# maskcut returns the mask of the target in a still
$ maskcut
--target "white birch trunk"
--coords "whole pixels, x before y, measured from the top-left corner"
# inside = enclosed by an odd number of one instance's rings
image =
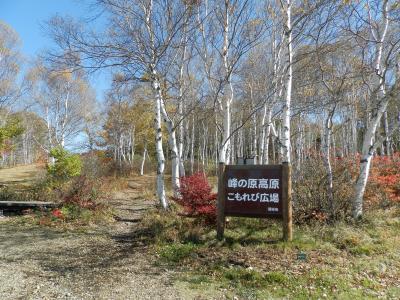
[[[161,112],[163,116],[168,132],[169,136],[168,140],[171,153],[171,166],[172,172],[171,176],[173,193],[175,197],[179,196],[180,181],[179,170],[180,170],[178,145],[177,143],[175,125],[173,121],[169,116],[165,108],[164,102],[162,98],[161,100]]]
[[[161,205],[164,210],[168,209],[168,202],[166,198],[165,191],[164,180],[165,160],[163,148],[162,133],[162,120],[161,120],[163,100],[160,83],[158,77],[155,67],[156,55],[153,51],[152,56],[152,63],[148,66],[152,76],[151,81],[152,87],[155,99],[155,117],[154,121],[155,131],[155,142],[157,161],[157,176],[156,185],[157,195]],[[154,44],[155,44],[151,21],[151,16],[153,12],[153,2],[154,1],[150,0],[146,8],[145,13],[146,14],[145,21],[150,40],[150,43],[154,49]]]
[[[385,24],[382,34],[377,34],[371,24],[371,32],[377,42],[376,65],[376,71],[379,78],[379,85],[380,95],[376,95],[381,99],[378,99],[375,113],[372,117],[365,133],[364,132],[362,151],[360,163],[360,173],[355,186],[355,197],[353,203],[353,217],[358,218],[362,217],[363,211],[363,198],[368,178],[373,154],[375,150],[374,147],[374,139],[377,128],[380,123],[382,116],[386,110],[389,101],[386,95],[384,78],[382,75],[385,68],[382,68],[381,64],[383,48],[383,43],[385,39],[389,24],[388,11],[388,1],[384,0],[382,6],[383,10],[382,12]],[[377,37],[380,37],[378,41]],[[371,100],[375,101],[377,100],[373,99]]]
[[[192,119],[192,128],[191,145],[190,151],[191,165],[191,174],[195,173],[194,172],[194,150],[195,134],[194,117]]]
[[[258,146],[257,133],[257,121],[256,114],[254,114],[253,117],[253,151],[252,155],[254,155],[254,164],[258,164],[258,159],[259,161],[258,154],[258,149],[257,144]]]
[[[46,150],[48,157],[50,152],[53,147],[53,143],[51,126],[50,119],[49,107],[47,105],[46,107],[46,120],[48,140],[48,149],[46,149]],[[50,165],[54,165],[55,161],[55,158],[53,157],[49,157],[49,163]]]
[[[184,116],[184,92],[183,94],[184,86],[184,67],[186,56],[186,41],[187,43],[186,34],[186,30],[184,30],[184,42],[182,56],[182,61],[180,66],[179,75],[179,85],[178,108],[178,113],[180,118],[179,129],[179,141],[178,145],[179,167],[179,173],[180,177],[185,176],[185,171],[183,159],[184,139],[184,124],[183,120]]]
[[[283,109],[283,129],[281,142],[282,144],[282,161],[289,163],[291,162],[291,154],[290,131],[290,123],[291,107],[292,85],[292,64],[293,56],[292,33],[291,14],[291,10],[292,0],[287,0],[286,15],[286,24],[285,33],[287,41],[287,54],[288,58],[287,67],[288,68],[287,73],[286,99]]]
[[[152,81],[152,87],[154,92],[155,100],[155,116],[154,123],[155,121],[156,140],[155,142],[157,158],[157,181],[156,183],[157,195],[161,205],[164,209],[168,209],[168,204],[165,193],[164,180],[165,159],[164,154],[162,140],[162,132],[161,115],[162,97],[160,85],[155,71],[152,72],[154,77]]]
[[[229,2],[225,1],[224,28],[223,27],[224,35],[224,40],[223,47],[222,51],[225,74],[224,98],[221,105],[222,113],[223,117],[222,142],[220,146],[220,154],[219,161],[229,165],[230,151],[230,145],[231,123],[231,104],[233,100],[233,85],[232,85],[228,59],[228,49],[229,43],[228,39],[229,21]]]
[[[65,146],[65,130],[67,123],[68,119],[69,101],[70,92],[71,84],[68,80],[66,88],[67,92],[64,102],[64,112],[61,129],[61,139],[60,143],[62,148],[66,147]]]
[[[131,164],[133,167],[135,152],[135,138],[136,130],[135,126],[133,126],[130,132],[130,150]]]
[[[144,146],[143,156],[142,159],[140,171],[140,175],[143,176],[144,174],[144,169],[145,161],[147,153],[147,141]]]
[[[261,127],[262,129],[260,141],[260,164],[268,164],[269,162],[269,138],[271,129],[271,125],[272,111],[267,109],[267,104],[265,104],[264,107],[263,118],[262,116]]]
[[[330,157],[330,148],[332,133],[332,120],[334,112],[334,108],[328,111],[326,119],[324,123],[323,142],[322,150],[323,156],[323,160],[326,171],[327,181],[327,186],[328,204],[330,213],[332,216],[334,212],[333,186],[333,178],[332,167]]]
[[[222,142],[220,148],[219,162],[222,162],[226,164],[229,164],[229,159],[230,141],[230,137],[231,115],[231,110],[230,101],[226,100],[224,104],[223,115],[223,135]]]

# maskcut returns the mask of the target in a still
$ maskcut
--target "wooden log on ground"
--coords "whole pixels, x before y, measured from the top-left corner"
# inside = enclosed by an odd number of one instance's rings
[[[31,209],[40,209],[53,208],[57,206],[57,204],[53,202],[31,201],[33,202],[25,201],[0,201],[0,211],[11,212],[20,212],[24,210]]]

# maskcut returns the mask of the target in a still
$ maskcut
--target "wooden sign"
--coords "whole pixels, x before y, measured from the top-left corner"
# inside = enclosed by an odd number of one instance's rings
[[[218,193],[217,235],[220,240],[223,236],[226,216],[231,216],[263,218],[281,218],[283,221],[283,236],[285,240],[291,240],[292,236],[292,218],[290,186],[290,168],[288,164],[276,165],[228,165],[220,164],[219,170]]]
[[[225,216],[231,216],[254,217],[260,218],[267,217],[282,217],[282,165],[239,165],[227,165],[225,168],[225,189],[224,193],[225,201],[225,206],[224,210]]]

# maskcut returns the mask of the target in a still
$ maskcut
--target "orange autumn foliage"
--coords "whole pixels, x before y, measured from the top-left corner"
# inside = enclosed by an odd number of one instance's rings
[[[378,156],[373,159],[369,180],[365,197],[366,197],[366,200],[372,203],[376,203],[382,200],[388,200],[392,202],[400,203],[400,153],[395,153],[392,157],[384,156]]]

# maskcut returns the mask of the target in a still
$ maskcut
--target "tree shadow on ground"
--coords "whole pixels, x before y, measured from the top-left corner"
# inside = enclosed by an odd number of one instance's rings
[[[90,233],[80,232],[63,232],[57,231],[51,228],[41,227],[19,229],[16,231],[2,226],[0,233],[0,258],[9,262],[17,262],[21,263],[31,260],[35,261],[38,266],[37,274],[49,272],[56,276],[82,278],[89,281],[110,271],[118,273],[129,267],[135,267],[139,259],[144,260],[143,252],[147,251],[140,238],[141,234],[135,235],[126,235],[120,234],[114,235],[104,232],[94,232]],[[136,269],[135,272],[149,272],[144,270]]]

